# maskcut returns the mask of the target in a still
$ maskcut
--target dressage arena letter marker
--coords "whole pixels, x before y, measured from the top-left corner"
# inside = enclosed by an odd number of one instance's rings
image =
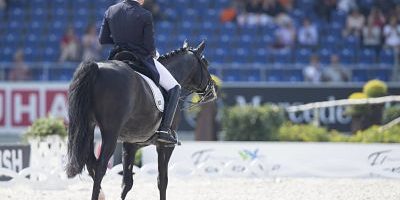
[[[12,108],[13,110],[12,125],[19,126],[25,126],[29,125],[34,122],[33,121],[39,117],[39,92],[36,90],[27,90],[23,91],[13,91],[12,94]]]

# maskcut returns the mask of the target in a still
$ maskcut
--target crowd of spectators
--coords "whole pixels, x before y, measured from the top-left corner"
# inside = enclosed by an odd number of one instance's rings
[[[378,56],[382,48],[388,48],[400,50],[400,5],[398,5],[392,0],[371,0],[371,4],[367,7],[361,0],[327,0],[315,1],[311,13],[305,13],[304,18],[301,20],[290,18],[297,7],[294,0],[232,0],[232,7],[227,9],[221,13],[221,19],[223,22],[230,21],[234,21],[240,26],[248,26],[252,27],[273,25],[276,28],[273,36],[274,40],[271,51],[279,51],[298,48],[308,48],[317,53],[311,57],[309,66],[303,69],[304,80],[309,82],[332,81],[350,81],[350,73],[341,66],[339,55],[331,54],[331,64],[322,67],[317,54],[321,38],[326,37],[327,32],[320,36],[322,29],[312,16],[314,13],[319,21],[323,20],[325,24],[331,25],[333,13],[340,11],[346,14],[345,20],[340,37],[345,38],[356,38],[360,43],[359,49],[373,49]]]

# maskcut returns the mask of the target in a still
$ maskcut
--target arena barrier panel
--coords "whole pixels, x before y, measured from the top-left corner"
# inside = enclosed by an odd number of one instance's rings
[[[381,177],[400,178],[400,148],[398,144],[365,144],[343,143],[296,143],[262,142],[183,142],[182,146],[176,147],[170,162],[170,169],[174,174],[187,175],[194,174],[212,176],[229,176],[268,177]],[[143,165],[157,162],[155,147],[150,146],[143,149]]]
[[[171,158],[169,169],[170,177],[186,179],[194,177],[225,177],[232,178],[236,177],[255,178],[308,177],[337,178],[391,178],[400,179],[400,147],[396,144],[356,144],[334,143],[289,143],[267,142],[186,142],[181,146],[176,148]],[[16,172],[12,165],[0,166],[0,186],[5,187],[24,184],[36,189],[63,189],[78,182],[92,182],[85,170],[82,175],[73,179],[67,179],[64,170],[60,168],[55,168],[51,171],[40,169],[30,166]],[[158,174],[156,150],[154,146],[143,148],[142,168],[134,166],[135,180],[155,181]],[[110,165],[105,179],[117,182],[121,180],[122,165],[115,161],[114,166]],[[121,153],[115,153],[114,157],[121,157]],[[3,157],[3,162],[9,158]],[[39,177],[34,179],[31,177]]]

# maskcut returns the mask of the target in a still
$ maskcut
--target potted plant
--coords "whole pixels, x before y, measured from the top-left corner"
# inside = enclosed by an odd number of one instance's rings
[[[364,130],[369,127],[368,126],[366,122],[366,114],[368,111],[368,105],[351,105],[346,108],[346,114],[351,116],[352,117],[351,128],[352,133],[355,133],[360,130]],[[366,99],[367,97],[368,96],[361,92],[356,92],[352,94],[351,94],[348,99],[353,100]]]
[[[41,180],[44,172],[49,180],[49,176],[62,176],[64,163],[66,156],[66,139],[67,133],[65,125],[63,120],[49,117],[51,118],[42,118],[35,121],[27,130],[24,135],[25,140],[27,140],[30,145],[31,149],[31,153],[30,166],[37,174],[32,174],[32,177],[37,180]]]
[[[382,81],[378,80],[371,80],[364,85],[363,89],[363,93],[369,98],[374,98],[386,96],[388,92],[388,88],[386,84]],[[384,104],[370,104],[369,107],[367,115],[368,115],[368,120],[367,122],[368,126],[377,125],[381,125],[382,121],[383,115]]]

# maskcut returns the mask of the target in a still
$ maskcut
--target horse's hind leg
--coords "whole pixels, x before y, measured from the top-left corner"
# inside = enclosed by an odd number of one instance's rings
[[[160,196],[160,200],[166,200],[166,191],[168,183],[168,164],[171,156],[174,149],[174,147],[167,147],[162,144],[157,145],[158,161],[158,169],[159,173],[158,180],[158,185]]]
[[[97,160],[94,153],[94,134],[92,134],[93,137],[89,140],[90,142],[90,149],[91,151],[89,155],[88,160],[86,164],[87,169],[90,176],[91,176],[94,182],[95,174],[95,168]],[[91,126],[89,131],[92,133],[94,132],[95,126]]]
[[[123,181],[122,188],[123,190],[121,194],[121,199],[123,200],[125,199],[127,194],[131,189],[133,185],[133,172],[132,172],[135,159],[135,155],[138,150],[140,146],[136,144],[128,143],[124,142],[123,145]]]
[[[97,161],[97,165],[95,168],[94,182],[93,186],[92,195],[92,200],[98,200],[99,195],[101,186],[101,182],[106,172],[108,163],[115,149],[117,141],[117,137],[118,129],[114,129],[114,131],[106,130],[105,131],[101,130],[102,134],[102,143],[101,152],[99,157]]]

